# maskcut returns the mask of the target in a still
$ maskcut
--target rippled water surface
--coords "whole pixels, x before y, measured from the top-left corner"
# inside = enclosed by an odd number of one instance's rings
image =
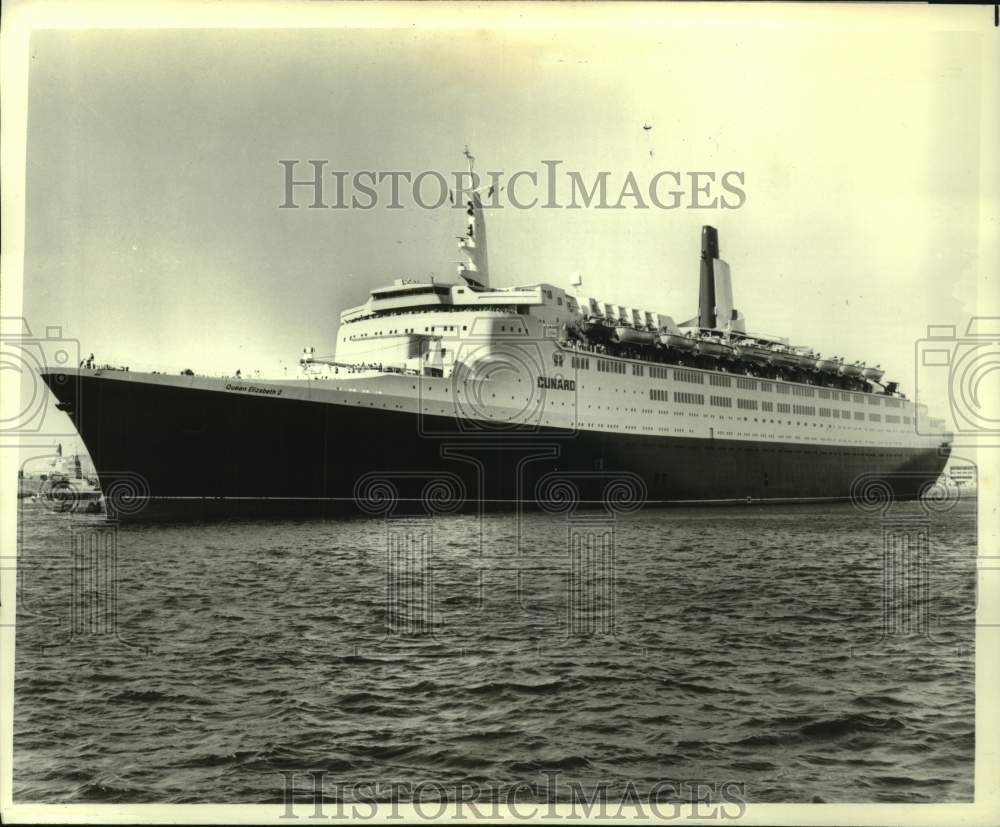
[[[605,519],[599,515],[449,516],[421,522],[375,519],[107,527],[99,518],[50,514],[26,503],[22,515],[15,699],[14,788],[16,801],[280,802],[284,771],[325,770],[339,781],[539,783],[553,770],[565,784],[648,787],[661,779],[743,783],[750,801],[970,801],[973,795],[975,503],[966,499],[947,511],[930,511],[920,503],[896,504],[887,514],[863,513],[848,505],[648,511]],[[111,531],[117,544],[117,576],[102,567],[108,552],[73,559],[73,552]],[[930,543],[927,568],[884,566],[907,548],[914,564],[921,537]],[[116,585],[117,610],[112,622],[101,612],[110,582]],[[593,537],[614,553],[586,552]]]

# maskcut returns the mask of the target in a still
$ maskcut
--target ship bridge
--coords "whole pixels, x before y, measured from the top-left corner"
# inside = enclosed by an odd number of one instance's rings
[[[474,287],[468,284],[452,284],[432,282],[418,282],[406,279],[396,279],[391,285],[374,289],[365,304],[344,311],[341,315],[341,324],[351,324],[364,320],[408,313],[489,310],[525,315],[532,314],[532,308],[543,308],[547,305],[565,309],[566,314],[576,315],[578,311],[576,299],[554,285],[542,283],[530,286],[513,288],[490,288]]]
[[[491,288],[474,282],[446,283],[396,279],[392,284],[373,289],[365,303],[342,312],[335,358],[329,364],[338,372],[340,368],[440,375],[446,375],[474,349],[482,358],[483,345],[515,336],[554,341],[558,333],[576,321],[580,314],[579,302],[562,288],[546,283],[510,288]]]

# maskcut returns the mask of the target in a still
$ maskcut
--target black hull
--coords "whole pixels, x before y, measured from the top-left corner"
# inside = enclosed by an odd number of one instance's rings
[[[570,434],[542,429],[490,431],[450,418],[358,406],[265,397],[71,374],[60,383],[44,378],[69,412],[99,474],[111,517],[127,519],[305,516],[336,514],[438,513],[465,508],[514,508],[524,504],[563,512],[577,503],[629,508],[656,504],[838,500],[859,496],[858,481],[883,480],[897,499],[914,499],[936,481],[947,458],[947,449],[877,448],[645,436],[589,431]]]

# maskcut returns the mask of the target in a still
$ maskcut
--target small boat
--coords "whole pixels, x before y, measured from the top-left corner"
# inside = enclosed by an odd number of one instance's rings
[[[841,365],[839,361],[835,359],[817,357],[814,362],[814,366],[818,371],[833,373],[839,373]]]
[[[686,352],[693,352],[697,345],[697,340],[689,336],[664,331],[659,334],[659,343],[665,347]]]
[[[852,364],[845,363],[841,365],[839,371],[843,376],[853,378],[860,377],[865,367],[864,363],[860,362],[856,362]]]
[[[703,338],[698,340],[696,352],[700,355],[707,356],[714,358],[733,358],[735,355],[735,348],[722,340],[714,337],[712,338]]]
[[[771,364],[777,367],[793,368],[800,369],[811,369],[815,362],[815,357],[813,356],[796,353],[793,351],[781,348],[774,348],[772,351]]]
[[[818,355],[813,351],[793,350],[789,351],[796,361],[796,367],[806,370],[811,370],[815,369],[816,362]]]
[[[83,478],[72,478],[56,473],[44,481],[38,492],[34,495],[34,499],[43,503],[53,511],[58,512],[89,513],[100,513],[102,509],[102,491],[91,480]]]
[[[624,344],[641,345],[652,345],[655,341],[655,335],[650,331],[627,326],[618,326],[614,328],[615,334],[619,341]]]
[[[772,353],[771,350],[758,344],[748,343],[743,343],[735,347],[736,355],[741,359],[759,365],[771,364]]]
[[[590,340],[595,340],[602,341],[610,338],[614,331],[614,328],[607,324],[602,318],[590,316],[581,320],[578,326],[583,335]]]
[[[885,371],[878,366],[874,367],[868,367],[863,370],[861,375],[865,379],[880,383]]]

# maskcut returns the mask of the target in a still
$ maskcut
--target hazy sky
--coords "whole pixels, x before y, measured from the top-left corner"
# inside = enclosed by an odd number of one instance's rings
[[[913,385],[915,344],[930,323],[961,325],[975,310],[980,281],[983,118],[1000,110],[996,84],[983,78],[998,65],[982,39],[993,30],[936,32],[883,25],[844,27],[761,25],[702,27],[669,24],[570,30],[109,30],[36,32],[31,39],[24,313],[36,328],[57,323],[88,352],[138,368],[275,371],[279,359],[293,365],[306,344],[331,353],[340,312],[396,276],[452,278],[463,215],[450,209],[423,210],[405,196],[403,210],[283,210],[283,159],[327,159],[329,170],[462,170],[467,143],[482,170],[544,170],[541,160],[556,159],[588,178],[608,170],[614,196],[630,169],[642,183],[659,171],[743,171],[746,204],[737,210],[504,210],[488,215],[493,283],[502,286],[546,281],[565,286],[580,271],[586,296],[687,319],[696,309],[700,225],[715,224],[733,273],[735,300],[753,330],[777,334],[828,353],[880,363],[909,389]]]

